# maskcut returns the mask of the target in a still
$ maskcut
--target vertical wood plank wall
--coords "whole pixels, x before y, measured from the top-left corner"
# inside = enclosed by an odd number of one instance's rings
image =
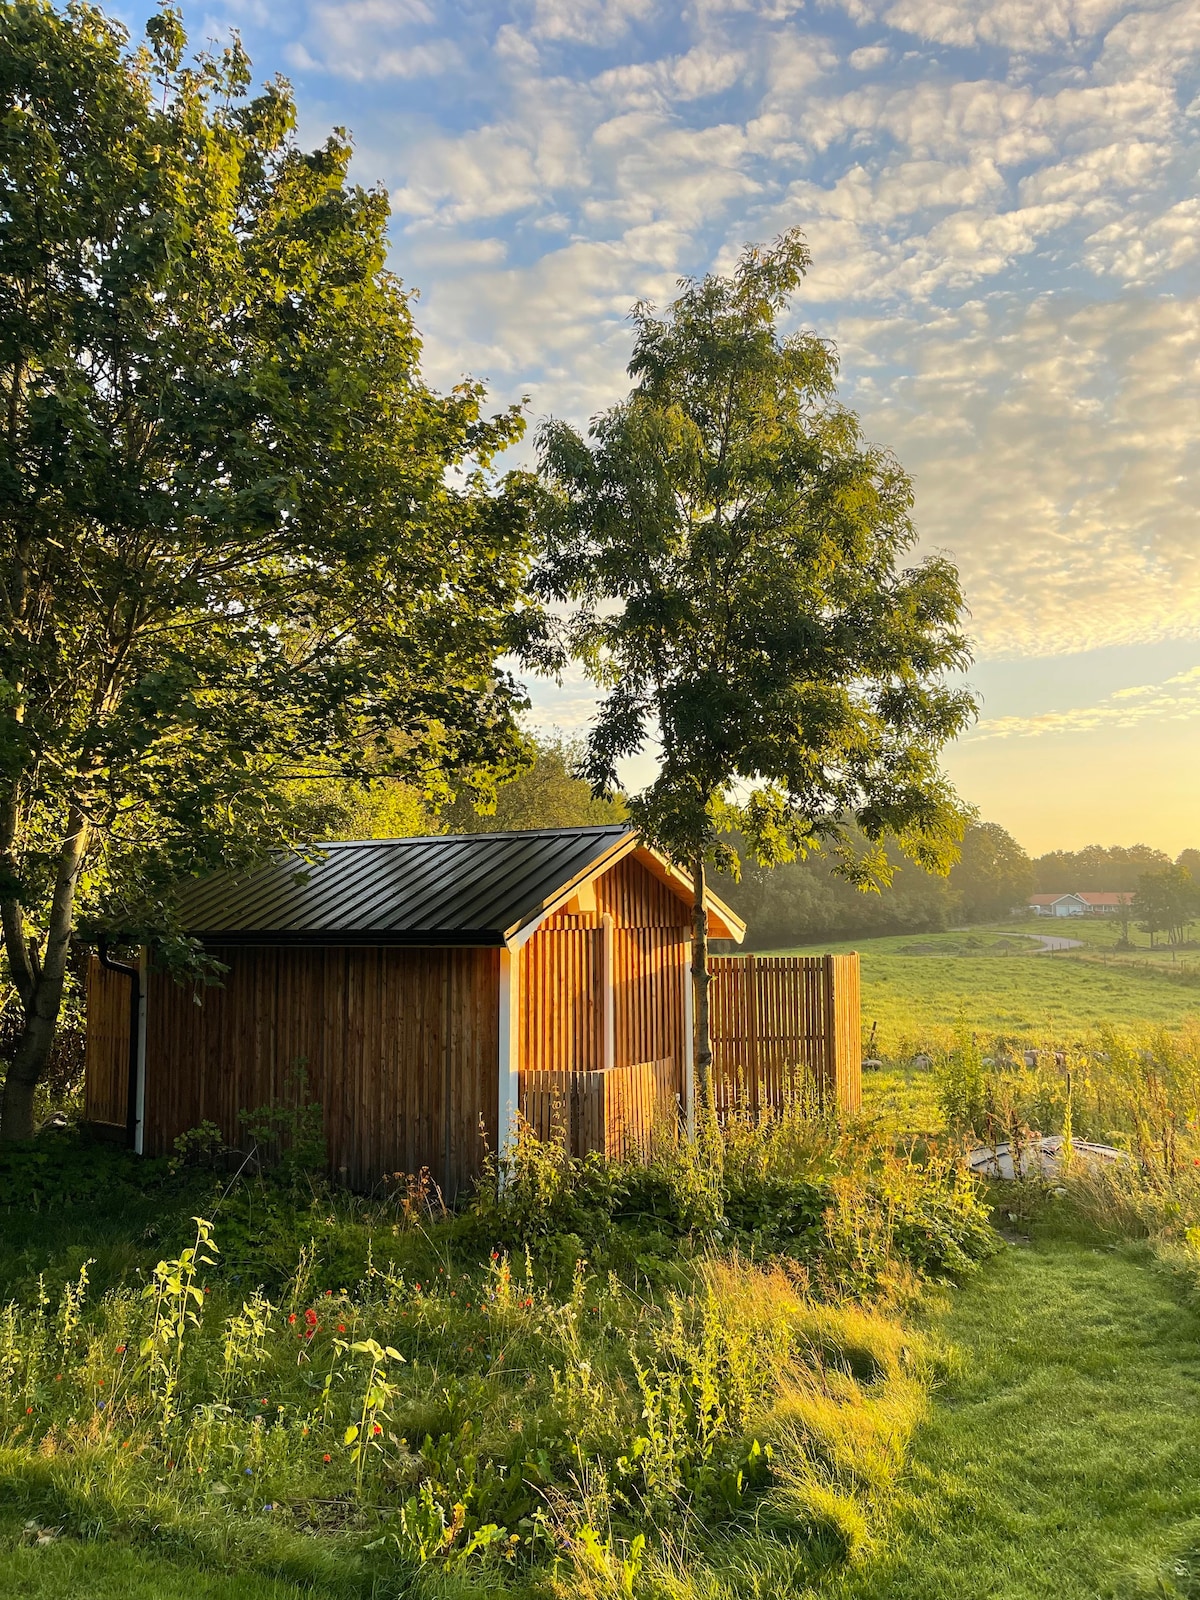
[[[685,1046],[683,988],[690,937],[690,908],[639,862],[626,857],[594,883],[596,910],[554,914],[527,942],[521,952],[521,1072],[596,1071],[603,1065],[602,918],[607,913],[613,920],[614,1068],[671,1061],[675,1094],[682,1096],[685,1070],[690,1070],[690,1044]]]
[[[85,1052],[85,1119],[93,1124],[126,1127],[128,1113],[128,1083],[130,1056],[130,978],[103,967],[95,955],[89,958],[86,982],[87,1022]]]
[[[270,1104],[295,1104],[294,1072],[303,1059],[309,1098],[323,1104],[330,1168],[355,1188],[370,1189],[385,1174],[429,1169],[449,1198],[478,1174],[485,1151],[478,1131],[481,1119],[494,1141],[498,1107],[498,950],[481,948],[229,947],[212,951],[229,968],[220,986],[204,989],[198,1006],[191,991],[161,973],[149,976],[147,1009],[145,1147],[148,1154],[165,1154],[178,1134],[206,1119],[217,1124],[231,1144],[242,1145],[238,1111]]]
[[[719,1115],[741,1105],[754,1114],[808,1088],[813,1088],[822,1104],[848,1111],[861,1110],[861,1030],[858,956],[854,955],[808,957],[710,956],[710,1004],[714,1059],[714,1094]]]

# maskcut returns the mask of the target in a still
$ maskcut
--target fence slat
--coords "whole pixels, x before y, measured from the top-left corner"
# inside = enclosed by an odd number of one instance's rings
[[[790,1095],[810,1094],[819,1105],[851,1112],[861,1108],[861,1035],[858,955],[804,957],[710,956],[710,1011],[713,1040],[714,1103],[722,1121],[735,1109],[756,1117],[768,1108],[778,1109]]]

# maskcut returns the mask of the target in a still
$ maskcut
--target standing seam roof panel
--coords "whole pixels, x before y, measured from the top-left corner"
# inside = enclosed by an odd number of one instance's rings
[[[313,939],[350,934],[401,937],[429,934],[498,935],[536,913],[542,904],[610,851],[630,830],[621,825],[589,828],[330,843],[313,847],[322,858],[310,866],[295,858],[279,858],[248,874],[221,873],[183,887],[177,908],[185,928],[206,935],[266,934]]]

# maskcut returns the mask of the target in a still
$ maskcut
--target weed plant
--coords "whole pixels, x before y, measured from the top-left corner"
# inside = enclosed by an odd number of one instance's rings
[[[290,1165],[281,1177],[219,1178],[194,1166],[142,1163],[61,1140],[2,1158],[0,1205],[57,1169],[65,1183],[38,1188],[43,1223],[60,1213],[94,1228],[107,1257],[60,1270],[79,1242],[38,1264],[32,1244],[0,1261],[14,1293],[0,1315],[0,1477],[28,1514],[83,1538],[111,1531],[189,1547],[210,1563],[317,1578],[335,1574],[347,1592],[651,1594],[733,1591],[743,1568],[766,1562],[784,1590],[852,1561],[866,1549],[925,1402],[932,1355],[888,1310],[923,1279],[959,1276],[989,1251],[992,1237],[973,1187],[950,1163],[917,1163],[849,1130],[788,1113],[757,1126],[738,1120],[727,1129],[719,1181],[687,1143],[665,1147],[646,1166],[603,1165],[527,1139],[466,1212],[446,1217],[419,1178],[374,1201],[334,1192]],[[106,1206],[142,1224],[144,1201],[156,1212],[151,1237],[174,1239],[161,1258],[127,1236],[123,1269],[104,1225]]]

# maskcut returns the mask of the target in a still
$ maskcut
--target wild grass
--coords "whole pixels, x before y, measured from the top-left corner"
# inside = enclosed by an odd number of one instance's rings
[[[921,1282],[962,1276],[995,1246],[973,1185],[948,1164],[910,1161],[879,1141],[786,1115],[761,1128],[733,1125],[719,1182],[687,1145],[663,1152],[646,1168],[572,1162],[558,1148],[526,1143],[500,1187],[484,1190],[472,1212],[439,1219],[417,1205],[363,1202],[322,1188],[258,1180],[225,1193],[219,1181],[72,1147],[4,1156],[0,1196],[38,1195],[50,1259],[27,1228],[0,1261],[12,1295],[0,1315],[0,1500],[50,1543],[130,1541],[269,1584],[299,1583],[318,1593],[657,1593],[760,1561],[810,1581],[870,1548],[911,1433],[926,1406],[933,1356],[895,1315]],[[140,1227],[149,1189],[157,1219],[132,1237],[106,1209],[106,1194]],[[93,1236],[105,1259],[78,1258]]]

